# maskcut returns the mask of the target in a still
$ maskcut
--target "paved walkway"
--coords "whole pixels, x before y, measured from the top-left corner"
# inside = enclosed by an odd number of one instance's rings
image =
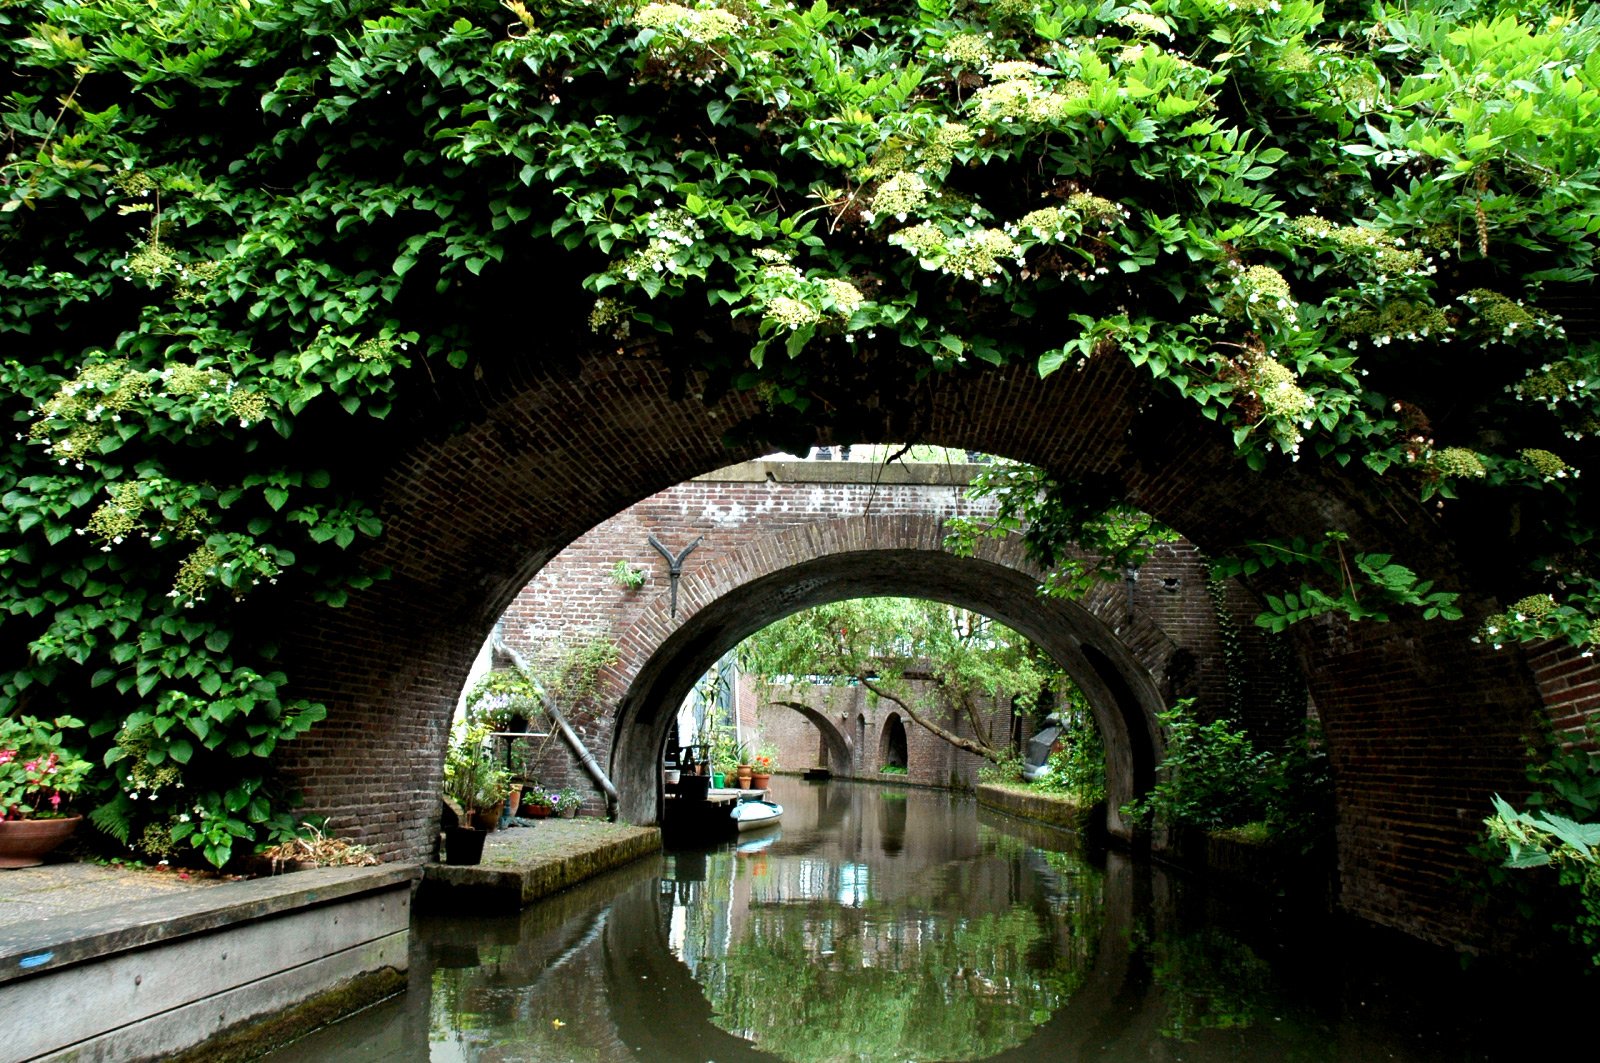
[[[520,822],[535,824],[493,831],[487,836],[481,867],[517,867],[563,858],[620,840],[634,837],[641,829],[627,825],[594,818],[548,818]]]
[[[535,820],[536,825],[492,832],[487,840],[480,869],[514,877],[507,885],[526,902],[659,848],[659,833],[653,828],[638,828],[591,818]],[[240,881],[230,876],[63,861],[22,869],[0,870],[0,928],[76,914]]]
[[[0,927],[100,909],[196,889],[209,888],[232,881],[229,877],[195,874],[166,870],[142,870],[91,863],[59,862],[28,868],[0,870]]]
[[[487,837],[481,862],[474,866],[427,865],[417,902],[424,907],[470,898],[485,909],[515,911],[559,890],[661,849],[661,832],[655,827],[643,828],[589,818],[528,820],[534,825],[495,831]]]

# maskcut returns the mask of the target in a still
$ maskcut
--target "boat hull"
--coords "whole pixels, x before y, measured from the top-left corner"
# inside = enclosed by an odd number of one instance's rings
[[[773,801],[743,801],[730,812],[730,816],[734,821],[739,832],[743,832],[775,825],[779,822],[783,813],[782,806]]]

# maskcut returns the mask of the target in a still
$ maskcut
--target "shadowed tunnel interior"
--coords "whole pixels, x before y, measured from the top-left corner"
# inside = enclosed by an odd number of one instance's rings
[[[1148,788],[1151,766],[1158,762],[1159,734],[1153,714],[1163,707],[1157,684],[1102,621],[1071,601],[1041,598],[1029,574],[993,562],[935,551],[874,550],[829,555],[757,579],[697,609],[639,669],[619,707],[611,773],[623,794],[622,815],[633,822],[656,822],[660,797],[659,755],[679,705],[703,672],[746,637],[778,619],[811,606],[848,598],[890,596],[932,599],[982,613],[1023,634],[1053,658],[1084,691],[1106,743],[1109,826],[1118,833],[1126,832],[1116,809]]]

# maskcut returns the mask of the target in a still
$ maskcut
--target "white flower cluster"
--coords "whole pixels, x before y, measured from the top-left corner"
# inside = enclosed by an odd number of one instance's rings
[[[837,277],[807,278],[783,253],[770,249],[758,249],[754,255],[764,263],[761,269],[761,291],[756,296],[765,319],[782,328],[792,331],[822,323],[830,314],[846,323],[866,301],[864,294],[849,280]]]
[[[940,53],[949,62],[959,67],[979,68],[987,65],[993,56],[992,34],[960,34],[947,39]]]
[[[988,69],[988,75],[994,81],[1013,81],[1038,76],[1051,76],[1055,71],[1027,61],[1003,61],[992,64]]]
[[[1298,310],[1298,306],[1284,277],[1275,269],[1261,264],[1238,270],[1231,279],[1231,290],[1225,303],[1225,312],[1236,318],[1246,317],[1254,320],[1269,319],[1287,321],[1295,331],[1299,325],[1293,324]]]
[[[1036,122],[1048,122],[1064,118],[1069,101],[1087,95],[1088,87],[1081,81],[1067,81],[1057,88],[1040,80],[1013,79],[994,82],[980,88],[972,98],[972,107],[982,118]]]
[[[893,174],[881,183],[874,194],[872,203],[874,215],[893,215],[903,222],[909,213],[924,205],[928,199],[929,187],[927,182],[918,174],[902,171]]]
[[[1002,259],[1010,258],[1020,265],[1022,260],[1022,252],[1011,235],[1004,230],[979,227],[973,217],[965,219],[965,231],[952,236],[927,223],[902,230],[890,236],[889,243],[904,248],[917,256],[923,268],[979,282],[987,288],[1002,272]]]
[[[1392,236],[1382,230],[1354,225],[1339,225],[1313,214],[1293,219],[1290,228],[1307,238],[1326,242],[1349,255],[1367,261],[1378,273],[1377,281],[1382,284],[1392,276],[1429,276],[1437,273],[1437,265],[1432,257],[1417,249],[1407,248],[1403,237]]]
[[[1314,406],[1313,400],[1299,385],[1298,378],[1292,370],[1264,353],[1252,359],[1248,369],[1248,386],[1259,401],[1265,416],[1274,420],[1271,430],[1279,445],[1294,461],[1298,461],[1303,429],[1311,426],[1310,414]],[[1269,441],[1267,448],[1272,449],[1273,444]]]
[[[646,220],[647,242],[644,248],[625,259],[612,265],[611,271],[633,283],[648,273],[676,273],[680,251],[692,247],[703,239],[703,232],[695,219],[685,212],[679,210],[655,211]]]
[[[1468,324],[1485,329],[1489,334],[1486,339],[1512,340],[1519,335],[1541,335],[1548,338],[1556,338],[1566,336],[1559,315],[1547,314],[1527,306],[1524,302],[1487,289],[1473,289],[1458,297],[1458,301],[1467,307],[1471,314]]]
[[[1174,34],[1169,24],[1159,16],[1145,12],[1129,11],[1118,17],[1116,21],[1119,25],[1133,29],[1142,33],[1156,34],[1170,38]]]
[[[743,25],[740,19],[730,12],[713,7],[692,8],[672,3],[651,3],[638,10],[629,20],[632,25],[674,36],[695,44],[703,45],[728,38]]]
[[[865,303],[865,296],[850,281],[839,278],[824,278],[819,283],[828,299],[832,302],[838,313],[848,319],[861,306]]]

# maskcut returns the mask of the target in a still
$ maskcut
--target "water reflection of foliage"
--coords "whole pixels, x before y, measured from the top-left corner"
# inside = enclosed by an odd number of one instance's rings
[[[1154,982],[1165,991],[1166,1012],[1159,1031],[1164,1038],[1193,1042],[1205,1030],[1245,1029],[1253,1026],[1267,1011],[1273,978],[1270,967],[1249,947],[1221,929],[1207,928],[1193,932],[1157,934],[1140,943],[1147,953]]]
[[[914,923],[883,925],[867,913],[841,912],[796,919],[797,912],[770,909],[757,912],[746,937],[728,948],[719,977],[707,979],[717,1024],[794,1063],[894,1060],[912,1058],[979,1059],[1023,1042],[1082,983],[1083,967],[1055,951],[1050,929],[1039,913],[1019,906],[1005,911],[956,920],[925,918]],[[831,937],[831,949],[819,955],[817,944]]]
[[[584,1007],[580,998],[589,991],[578,978],[565,988],[571,996],[541,999],[541,1007],[572,1022],[528,1021],[527,1002],[535,997],[545,959],[524,953],[521,945],[450,945],[435,952],[429,1003],[429,1043],[434,1054],[453,1044],[456,1058],[473,1059],[561,1061],[565,1063],[597,1063],[611,1057],[604,1050],[606,1028],[595,1026],[596,1013]]]
[[[1081,970],[1087,969],[1093,962],[1103,926],[1105,907],[1103,876],[1099,869],[1086,861],[1080,853],[1040,847],[1005,832],[982,828],[980,834],[983,844],[996,855],[1028,860],[1040,864],[1046,899],[1062,929]]]

